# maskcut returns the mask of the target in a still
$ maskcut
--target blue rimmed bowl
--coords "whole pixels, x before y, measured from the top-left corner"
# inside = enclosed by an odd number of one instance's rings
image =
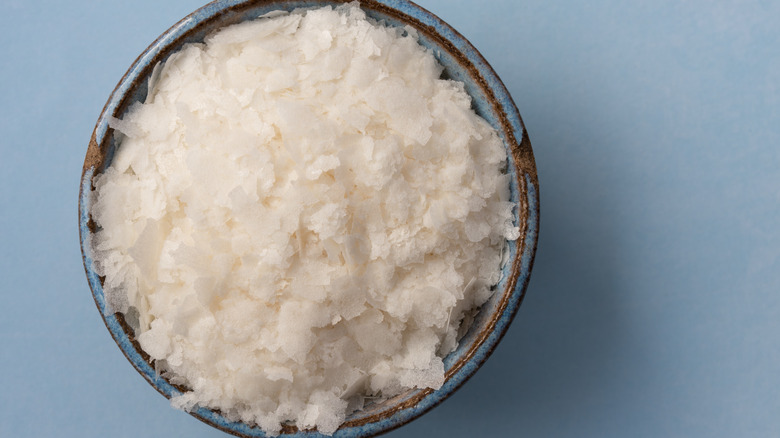
[[[474,110],[496,128],[508,152],[507,172],[511,175],[511,200],[517,204],[516,225],[520,227],[521,237],[515,242],[508,242],[509,260],[503,268],[502,277],[489,301],[483,305],[456,349],[444,359],[446,381],[439,390],[410,390],[391,399],[368,405],[362,410],[349,415],[334,437],[364,437],[379,434],[398,427],[418,417],[444,400],[472,376],[492,352],[506,331],[521,303],[527,287],[536,249],[539,215],[538,181],[531,145],[519,113],[506,88],[481,54],[460,34],[432,13],[406,0],[362,0],[360,6],[371,17],[393,26],[410,25],[418,31],[421,44],[431,49],[444,68],[444,77],[461,81],[472,98]],[[101,280],[95,272],[93,264],[92,239],[96,228],[90,217],[92,180],[110,164],[117,146],[108,123],[109,116],[121,118],[132,104],[146,99],[148,81],[154,66],[188,43],[202,42],[205,36],[226,26],[253,19],[272,11],[340,4],[342,1],[217,0],[192,13],[164,33],[138,57],[113,91],[98,120],[88,147],[83,169],[79,201],[79,230],[84,266],[94,299],[108,329],[118,346],[140,374],[156,389],[168,399],[187,389],[172,384],[156,373],[153,361],[141,349],[123,315],[108,313]],[[217,411],[200,407],[190,412],[193,416],[230,434],[247,437],[266,437],[258,426],[228,420]],[[315,431],[300,431],[293,426],[285,426],[282,433],[289,436],[309,437],[322,436]]]

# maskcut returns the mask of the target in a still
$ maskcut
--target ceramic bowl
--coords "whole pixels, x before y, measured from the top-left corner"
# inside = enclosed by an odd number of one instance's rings
[[[363,437],[375,435],[398,427],[418,417],[444,400],[473,375],[494,349],[506,331],[521,303],[528,283],[536,248],[539,213],[538,183],[532,149],[520,115],[506,88],[488,63],[466,39],[436,16],[411,2],[403,0],[362,0],[360,5],[369,16],[393,26],[411,25],[419,32],[421,44],[431,49],[445,69],[444,77],[462,81],[472,98],[475,111],[497,129],[508,151],[508,172],[511,176],[511,200],[517,204],[516,224],[521,229],[521,239],[509,243],[509,260],[493,295],[477,314],[456,350],[445,358],[446,381],[439,390],[411,390],[380,403],[369,404],[362,410],[349,415],[334,437]],[[141,375],[165,397],[170,398],[185,389],[172,384],[156,374],[153,362],[141,349],[122,314],[108,314],[101,279],[94,271],[91,241],[96,226],[90,219],[92,179],[110,164],[117,146],[107,122],[110,116],[121,118],[130,105],[146,97],[148,79],[155,65],[188,43],[202,41],[206,35],[225,26],[252,19],[271,11],[340,4],[336,1],[219,0],[202,7],[166,31],[137,58],[113,91],[98,120],[88,147],[83,169],[79,202],[80,241],[85,269],[94,299],[109,331],[124,354]],[[230,421],[216,411],[201,407],[191,412],[193,416],[225,432],[244,437],[264,437],[264,433],[254,425]],[[302,436],[317,436],[316,431],[300,431],[293,426],[285,426],[283,434]]]

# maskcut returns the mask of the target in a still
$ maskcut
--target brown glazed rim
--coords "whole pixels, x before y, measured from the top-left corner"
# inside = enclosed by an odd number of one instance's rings
[[[466,43],[472,57],[480,64],[481,70],[448,39],[439,33],[435,27],[378,0],[360,0],[361,9],[375,11],[409,25],[450,53],[470,75],[484,93],[498,118],[505,141],[516,169],[520,203],[518,210],[521,237],[517,243],[517,252],[500,299],[484,329],[478,334],[468,350],[445,373],[445,385],[466,366],[471,366],[462,377],[436,400],[401,421],[389,422],[373,430],[363,430],[349,436],[372,436],[388,432],[420,416],[440,403],[465,383],[490,355],[505,333],[524,297],[535,257],[539,221],[538,178],[533,153],[527,132],[514,102],[495,72],[480,53],[461,35],[449,25],[423,8],[411,2],[403,6],[413,11],[415,15],[431,17],[441,29]],[[301,2],[285,0],[250,0],[219,10],[198,22],[190,29],[165,44],[151,60],[142,60],[147,54],[161,44],[166,36],[211,8],[218,7],[216,0],[204,6],[181,20],[158,38],[140,55],[118,83],[102,111],[90,140],[82,171],[82,183],[88,171],[94,169],[96,173],[102,171],[110,145],[110,129],[103,135],[101,143],[97,142],[98,130],[114,97],[139,63],[146,62],[111,114],[115,117],[123,113],[130,104],[130,98],[138,89],[158,62],[167,58],[184,41],[230,14],[236,15],[259,6]],[[401,411],[414,407],[434,391],[426,388],[405,400],[374,414],[343,423],[339,429],[361,427],[386,420]],[[123,314],[116,313],[115,317],[134,348],[153,369],[155,363],[141,348]],[[121,345],[120,341],[108,325],[107,316],[101,312],[104,322],[122,351],[137,370],[158,392],[169,398],[147,374],[141,371]],[[193,412],[192,416],[229,434],[245,437],[249,435],[233,430]],[[508,118],[506,110],[514,112],[520,124],[522,137],[518,143],[513,125]],[[480,358],[474,358],[477,351],[493,333],[498,336]],[[503,105],[496,97],[492,89],[498,85],[505,94]],[[295,434],[300,430],[292,425],[283,425],[282,434]],[[528,205],[528,184],[534,187],[536,201]],[[530,251],[521,285],[517,282],[524,270],[523,254]],[[314,4],[350,3],[344,0],[305,2]],[[90,233],[97,231],[94,222],[89,217],[86,226]],[[79,213],[81,222],[84,200],[84,191],[79,199]],[[500,331],[494,331],[501,318],[509,318]],[[84,253],[85,231],[80,227],[82,249]],[[172,385],[181,392],[187,391],[183,386]],[[485,76],[489,76],[494,83],[492,88]],[[512,305],[509,314],[504,314],[511,301]],[[85,270],[90,274],[84,254]],[[90,180],[90,191],[95,189]]]

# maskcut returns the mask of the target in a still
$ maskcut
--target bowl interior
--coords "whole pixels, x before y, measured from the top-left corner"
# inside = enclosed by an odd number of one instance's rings
[[[489,355],[507,328],[522,300],[529,277],[535,251],[538,222],[538,184],[531,146],[516,108],[503,84],[479,53],[458,33],[432,14],[409,2],[394,0],[365,0],[360,3],[368,16],[392,26],[410,26],[418,30],[420,43],[431,50],[444,68],[444,78],[460,80],[471,97],[474,110],[497,129],[508,151],[507,172],[510,176],[511,201],[517,204],[516,223],[521,229],[521,239],[508,243],[507,261],[502,270],[502,277],[489,301],[477,312],[457,349],[445,358],[446,382],[440,390],[411,390],[390,399],[366,405],[364,409],[350,415],[334,436],[370,436],[399,426],[417,417],[440,402],[467,380]],[[184,19],[158,38],[135,62],[114,90],[97,123],[84,164],[79,205],[81,243],[86,273],[97,305],[111,334],[131,363],[158,391],[170,399],[185,389],[172,385],[156,373],[152,361],[140,348],[122,314],[107,314],[101,279],[95,274],[92,264],[91,238],[96,226],[90,219],[92,177],[111,163],[117,144],[107,122],[109,116],[121,118],[130,105],[146,98],[148,81],[154,66],[188,43],[202,42],[205,36],[225,26],[253,19],[272,11],[338,5],[338,1],[216,1],[205,6]],[[265,436],[259,428],[242,423],[229,421],[218,412],[201,407],[191,412],[194,416],[226,432],[246,436]],[[292,425],[282,431],[291,434],[298,432]]]

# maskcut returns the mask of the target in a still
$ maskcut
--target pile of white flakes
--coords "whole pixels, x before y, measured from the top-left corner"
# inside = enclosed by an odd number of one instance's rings
[[[409,388],[440,388],[444,379],[443,356],[456,348],[458,329],[466,313],[485,302],[498,280],[505,241],[519,238],[508,193],[505,150],[494,129],[474,113],[462,83],[440,79],[442,69],[431,52],[418,44],[415,30],[387,27],[367,18],[355,2],[335,9],[300,10],[227,27],[198,44],[187,45],[155,70],[146,102],[132,107],[123,120],[112,119],[110,125],[124,136],[110,167],[96,177],[92,215],[100,230],[94,238],[95,268],[105,279],[104,290],[112,311],[124,312],[136,327],[137,340],[171,382],[191,389],[171,401],[186,410],[198,405],[218,410],[229,419],[255,424],[274,436],[286,420],[331,435],[350,412],[362,407],[365,396],[391,396]]]

